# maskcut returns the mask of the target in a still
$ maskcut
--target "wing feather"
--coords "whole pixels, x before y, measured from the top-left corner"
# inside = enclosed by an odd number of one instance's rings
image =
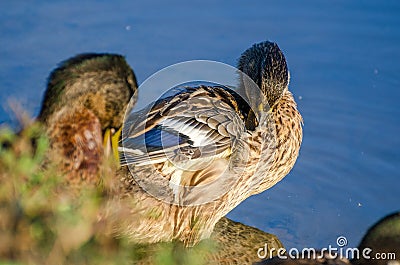
[[[165,158],[177,155],[183,147],[186,154],[195,153],[200,148],[209,151],[202,154],[207,156],[213,154],[210,151],[212,146],[219,147],[214,149],[217,155],[223,153],[229,148],[232,140],[243,132],[244,126],[243,116],[238,113],[237,104],[231,95],[232,91],[220,86],[216,87],[209,87],[202,86],[194,88],[189,88],[182,90],[176,95],[160,99],[151,106],[142,111],[131,114],[129,118],[130,122],[127,132],[123,141],[125,156],[129,156],[129,161],[121,161],[130,164],[142,161],[141,154],[146,153],[149,158],[158,160],[164,154]],[[188,155],[188,159],[193,159],[193,157]],[[139,150],[142,152],[132,151],[134,150]],[[225,100],[230,97],[230,101]]]
[[[132,164],[136,167],[164,163],[164,165],[156,167],[163,170],[169,176],[163,176],[171,181],[178,181],[180,185],[198,185],[211,182],[216,178],[215,174],[222,174],[229,163],[228,161],[235,143],[247,130],[246,125],[250,107],[242,101],[238,102],[238,97],[233,90],[222,86],[198,86],[178,89],[176,94],[167,93],[153,104],[138,112],[131,113],[124,127],[121,151],[121,165],[128,165]],[[215,164],[222,166],[218,170],[214,168]],[[176,196],[177,189],[173,188]]]

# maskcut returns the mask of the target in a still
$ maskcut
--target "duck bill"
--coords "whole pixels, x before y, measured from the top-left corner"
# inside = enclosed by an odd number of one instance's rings
[[[118,166],[120,166],[119,159],[118,145],[120,136],[121,134],[122,128],[121,128],[117,131],[113,128],[109,129],[106,129],[105,133],[104,134],[103,144],[104,148],[104,153],[106,157],[110,157],[112,155],[114,158]]]

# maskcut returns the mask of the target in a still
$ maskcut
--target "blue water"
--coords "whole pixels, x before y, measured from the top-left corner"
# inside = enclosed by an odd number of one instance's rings
[[[11,120],[7,100],[13,98],[33,115],[38,112],[48,73],[62,60],[81,52],[114,52],[124,54],[134,69],[140,83],[156,71],[178,62],[197,59],[213,60],[234,65],[240,53],[254,43],[268,39],[277,42],[286,55],[291,73],[291,87],[304,118],[304,139],[299,159],[291,173],[281,182],[270,190],[248,199],[229,214],[230,218],[275,234],[281,239],[286,247],[326,247],[330,244],[336,247],[336,238],[340,235],[346,236],[350,246],[356,246],[367,228],[381,217],[400,208],[400,136],[400,111],[398,101],[400,94],[400,1],[392,1],[257,1],[247,5],[240,1],[215,2],[211,1],[189,2],[122,1],[117,4],[106,1],[79,1],[67,3],[59,1],[38,1],[28,4],[15,1],[1,1],[0,6],[0,99],[3,107],[0,111],[0,123]]]

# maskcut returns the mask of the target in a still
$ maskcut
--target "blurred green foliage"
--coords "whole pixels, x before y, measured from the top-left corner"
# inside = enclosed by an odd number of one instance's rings
[[[210,250],[212,244],[205,242],[194,248],[189,250],[176,243],[170,243],[156,244],[147,246],[130,243],[128,239],[123,237],[115,237],[105,223],[99,220],[101,210],[107,202],[107,197],[103,187],[94,187],[80,190],[79,196],[69,190],[68,186],[64,185],[62,176],[57,174],[57,169],[46,156],[49,145],[42,128],[39,124],[34,123],[17,133],[8,128],[0,128],[0,264],[18,265],[33,264],[138,264],[204,264],[204,253]]]

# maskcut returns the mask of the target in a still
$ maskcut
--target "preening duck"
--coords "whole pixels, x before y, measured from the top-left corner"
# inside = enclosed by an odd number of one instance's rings
[[[302,119],[292,95],[288,89],[289,74],[285,58],[277,44],[267,41],[255,45],[244,52],[239,60],[240,82],[236,91],[221,84],[202,83],[194,85],[186,84],[173,88],[143,110],[129,114],[123,130],[121,153],[123,167],[120,173],[125,201],[130,208],[131,214],[146,213],[141,219],[126,218],[123,230],[133,238],[142,242],[152,242],[178,240],[189,246],[209,237],[217,221],[249,196],[263,191],[273,186],[291,170],[297,158],[302,139]]]

